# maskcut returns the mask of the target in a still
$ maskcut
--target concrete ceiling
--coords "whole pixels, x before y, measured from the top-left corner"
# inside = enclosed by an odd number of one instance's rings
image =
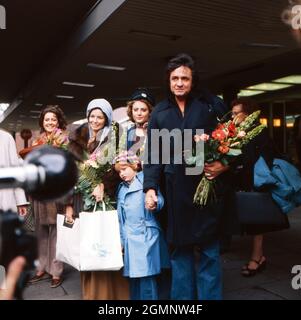
[[[29,112],[41,110],[46,104],[59,104],[66,113],[69,122],[83,118],[88,101],[97,97],[103,97],[109,100],[114,108],[124,105],[131,92],[138,86],[150,87],[158,100],[165,92],[164,69],[167,59],[178,52],[188,52],[199,60],[199,70],[202,82],[214,92],[218,93],[244,87],[256,83],[291,74],[301,74],[300,51],[287,26],[283,24],[280,18],[281,13],[288,5],[288,0],[233,0],[229,1],[223,0],[208,1],[202,0],[110,0],[96,1],[82,0],[38,1],[28,0],[21,6],[20,1],[10,0],[3,4],[7,10],[7,30],[0,30],[1,56],[0,102],[10,102],[12,107],[6,113],[6,117],[1,126],[8,129],[37,128],[37,113]],[[89,68],[87,63],[93,63],[126,67],[125,71],[117,71]],[[62,81],[67,81],[94,84],[94,88],[82,88],[63,85]],[[73,100],[59,99],[55,95],[75,96]]]

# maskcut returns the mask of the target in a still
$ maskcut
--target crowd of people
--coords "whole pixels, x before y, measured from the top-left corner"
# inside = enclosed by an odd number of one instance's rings
[[[57,106],[47,106],[41,113],[39,121],[41,132],[33,147],[45,144],[69,148],[79,163],[86,156],[96,158],[106,156],[112,145],[117,153],[109,169],[102,174],[93,186],[90,195],[96,203],[102,203],[108,197],[116,200],[124,262],[123,271],[80,271],[82,296],[86,300],[104,300],[131,299],[135,300],[180,299],[222,300],[223,286],[220,253],[221,240],[224,234],[245,233],[254,236],[251,258],[241,269],[241,275],[248,277],[264,270],[268,260],[263,251],[263,233],[289,228],[288,220],[285,225],[239,225],[239,217],[227,213],[235,211],[234,195],[236,190],[254,191],[254,165],[261,156],[271,167],[274,159],[279,156],[265,129],[243,148],[242,155],[229,165],[217,160],[205,163],[204,173],[208,180],[216,181],[218,201],[200,207],[192,201],[201,175],[187,175],[185,162],[183,153],[179,156],[175,151],[177,142],[171,139],[168,164],[161,160],[166,152],[162,143],[158,145],[158,162],[152,161],[154,137],[152,133],[154,129],[171,131],[177,129],[181,131],[190,130],[195,134],[197,129],[203,129],[205,134],[210,134],[218,125],[221,118],[230,114],[223,101],[214,95],[202,94],[199,87],[197,68],[194,60],[188,54],[179,54],[169,61],[166,68],[168,97],[156,105],[153,95],[146,89],[135,89],[127,104],[130,127],[123,128],[113,121],[112,105],[106,99],[94,99],[89,102],[86,111],[87,122],[71,132],[67,133],[64,112]],[[57,237],[56,214],[65,214],[67,222],[72,222],[84,208],[83,194],[75,191],[64,204],[57,202],[45,202],[29,199],[35,219],[35,226],[39,250],[39,263],[35,274],[28,282],[32,284],[50,277],[52,289],[63,283],[63,263],[56,259],[56,241]],[[26,216],[28,203],[22,190],[0,191],[0,210],[11,209]],[[19,162],[13,138],[0,129],[0,166],[14,166]],[[238,99],[232,102],[230,111],[237,124],[243,121],[259,107],[247,99]],[[166,215],[167,219],[160,225],[160,215]],[[171,272],[162,277],[169,268]],[[231,231],[225,229],[230,226]]]

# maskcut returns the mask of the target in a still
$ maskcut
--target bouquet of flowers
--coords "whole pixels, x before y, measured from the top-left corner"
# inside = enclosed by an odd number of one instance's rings
[[[46,133],[42,133],[39,137],[39,138],[34,141],[31,147],[26,148],[22,149],[19,153],[20,156],[24,159],[27,154],[37,147],[47,144],[49,145],[67,150],[67,148],[69,141],[67,134],[65,132],[58,128],[56,128],[52,133],[51,135],[47,136]]]
[[[46,144],[61,148],[67,150],[68,141],[68,137],[61,129],[57,128],[48,136],[46,136]]]
[[[196,136],[195,137],[196,144],[200,143],[204,144],[204,154],[198,154],[185,160],[188,165],[196,165],[202,158],[207,163],[215,161],[219,161],[226,166],[242,153],[242,147],[258,135],[265,127],[265,125],[257,125],[259,115],[261,111],[257,111],[246,117],[240,124],[234,119],[223,123],[219,123],[216,129],[210,135],[204,134]],[[215,179],[211,180],[208,179],[203,172],[200,182],[194,195],[193,202],[204,207],[208,202],[211,203],[216,201],[215,183]]]
[[[82,196],[84,205],[83,208],[87,211],[93,211],[94,207],[98,208],[101,203],[97,203],[96,199],[92,194],[94,189],[101,183],[102,183],[104,178],[112,169],[112,162],[115,155],[114,149],[114,145],[110,144],[103,149],[93,153],[83,162],[78,165],[79,173],[79,177],[77,185],[75,188],[75,192],[80,192]],[[106,194],[104,194],[104,198],[103,200],[108,210],[114,210],[116,206],[116,202],[112,199]]]
[[[66,150],[67,150],[67,146],[69,142],[68,136],[66,134],[62,129],[57,128],[49,135],[48,136],[45,132],[41,134],[39,138],[34,141],[33,146],[45,145],[46,144],[56,147],[62,148]]]

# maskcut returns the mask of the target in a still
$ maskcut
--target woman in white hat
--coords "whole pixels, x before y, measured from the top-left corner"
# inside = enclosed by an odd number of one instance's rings
[[[70,136],[70,141],[69,150],[74,153],[77,158],[81,158],[84,152],[87,151],[89,155],[94,154],[99,156],[106,152],[113,145],[117,149],[118,141],[119,127],[112,120],[112,108],[109,102],[104,99],[94,99],[87,105],[86,115],[89,122],[76,129]],[[83,299],[88,300],[120,300],[128,299],[129,295],[128,284],[119,271],[94,271],[90,272],[81,272],[81,283]],[[92,195],[98,203],[103,201],[105,194],[111,197],[115,197],[115,190],[118,185],[119,181],[118,175],[112,170],[106,172],[97,186],[93,190]],[[73,216],[83,210],[83,198],[79,195],[75,195],[73,199],[73,204],[66,207],[66,216],[67,220],[72,220]]]

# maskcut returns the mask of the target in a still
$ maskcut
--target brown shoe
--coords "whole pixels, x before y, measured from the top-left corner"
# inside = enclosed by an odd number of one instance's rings
[[[49,279],[50,277],[50,275],[48,273],[44,272],[39,275],[37,274],[30,279],[29,279],[28,283],[31,284],[35,283],[39,281]]]
[[[51,286],[49,287],[54,288],[55,288],[61,285],[63,281],[63,279],[61,278],[52,278],[51,282]]]

